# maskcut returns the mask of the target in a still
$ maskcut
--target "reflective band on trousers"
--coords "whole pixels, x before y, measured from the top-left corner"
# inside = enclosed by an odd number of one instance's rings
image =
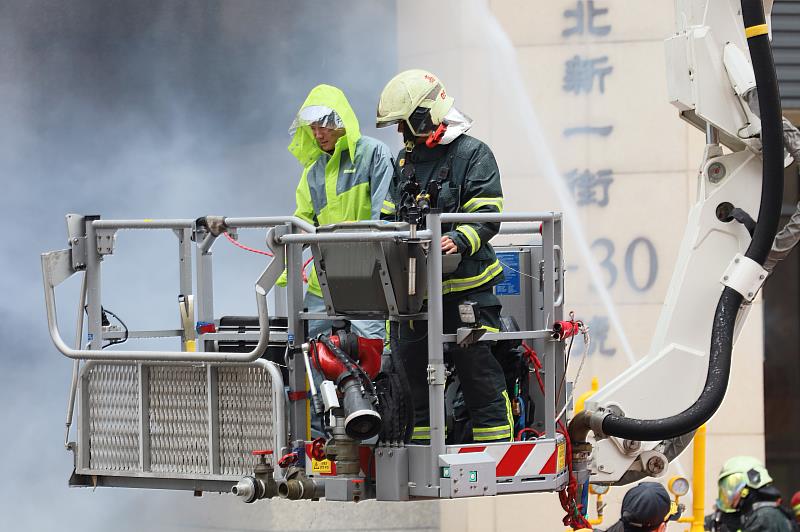
[[[513,441],[513,432],[512,428],[514,424],[510,401],[506,390],[502,390],[502,395],[505,403],[507,424],[502,426],[483,428],[473,428],[473,439],[476,441],[496,441],[500,440],[509,441]]]
[[[502,394],[505,400],[506,414],[510,429],[509,440],[512,441],[514,440],[514,435],[513,431],[514,423],[513,414],[510,401],[508,395],[507,390],[503,390]]]
[[[414,427],[412,436],[412,440],[418,439],[426,440],[430,440],[430,426],[422,426],[420,427]]]
[[[502,426],[482,428],[473,428],[473,437],[474,441],[501,441],[499,440],[510,441],[511,427],[508,425],[502,425]]]
[[[467,290],[481,286],[503,272],[503,269],[498,260],[496,260],[491,264],[479,275],[467,278],[444,280],[442,288],[443,294]]]

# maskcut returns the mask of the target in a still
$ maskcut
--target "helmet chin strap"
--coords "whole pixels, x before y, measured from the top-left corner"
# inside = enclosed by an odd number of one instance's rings
[[[406,124],[403,130],[403,136],[405,148],[406,153],[410,153],[416,145],[417,141],[417,137],[410,131],[411,128]]]

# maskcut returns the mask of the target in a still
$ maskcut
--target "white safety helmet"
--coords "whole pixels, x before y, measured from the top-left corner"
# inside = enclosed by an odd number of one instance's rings
[[[315,125],[331,129],[339,129],[344,127],[344,123],[336,111],[326,106],[320,105],[309,105],[299,110],[289,129],[289,134],[293,136],[300,127]]]
[[[436,75],[424,70],[415,69],[402,72],[387,83],[381,94],[377,110],[376,127],[386,127],[403,121],[413,136],[421,137],[430,134],[443,120],[452,107],[454,99],[447,95],[444,85]]]

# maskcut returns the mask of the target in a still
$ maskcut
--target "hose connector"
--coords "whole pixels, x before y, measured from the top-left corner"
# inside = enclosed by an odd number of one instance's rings
[[[235,485],[231,489],[232,494],[242,498],[243,502],[248,503],[252,503],[260,499],[271,498],[278,494],[278,487],[274,477],[274,469],[271,463],[266,461],[266,457],[273,454],[273,450],[256,450],[251,453],[259,459],[254,471],[254,475],[244,477]]]
[[[292,466],[287,472],[287,477],[277,482],[277,492],[278,496],[284,499],[294,500],[309,499],[318,499],[325,496],[325,487],[324,483],[306,476],[304,471],[300,468]]]

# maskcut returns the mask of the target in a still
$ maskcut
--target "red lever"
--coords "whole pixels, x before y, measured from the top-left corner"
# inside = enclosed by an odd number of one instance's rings
[[[258,456],[267,455],[271,455],[273,454],[273,450],[253,450],[251,455]]]
[[[434,132],[430,134],[427,138],[425,143],[427,147],[432,148],[438,145],[441,141],[447,129],[447,124],[441,123]]]
[[[298,456],[296,452],[291,452],[284,455],[279,459],[278,464],[282,468],[286,468],[289,466],[298,462]]]
[[[310,456],[315,460],[320,461],[325,460],[326,456],[324,449],[325,442],[325,438],[320,437],[312,441]]]

